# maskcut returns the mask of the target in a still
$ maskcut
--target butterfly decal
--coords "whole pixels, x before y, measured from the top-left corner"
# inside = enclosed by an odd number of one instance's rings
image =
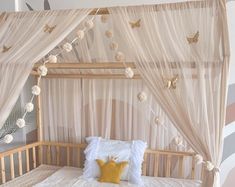
[[[133,27],[133,29],[136,28],[140,27],[140,25],[141,19],[139,19],[135,22],[129,22],[129,23],[132,29]]]
[[[187,37],[187,40],[189,44],[196,43],[198,42],[199,38],[199,31],[197,31],[194,35],[193,37]]]
[[[47,32],[50,34],[56,27],[56,25],[52,26],[52,27],[47,24],[44,26],[44,30],[45,34]]]
[[[2,53],[4,53],[10,50],[11,49],[11,45],[10,47],[5,46],[4,44],[3,46]]]
[[[165,82],[165,87],[169,89],[176,89],[176,84],[178,80],[179,76],[177,74],[176,76],[170,79],[167,79]]]

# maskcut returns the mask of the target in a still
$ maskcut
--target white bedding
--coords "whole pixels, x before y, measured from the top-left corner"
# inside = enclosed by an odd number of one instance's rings
[[[137,187],[137,185],[129,184],[127,183],[129,182],[121,182],[121,184],[120,185],[107,183],[100,183],[95,180],[86,180],[82,178],[82,169],[70,167],[63,167],[41,182],[33,186],[36,187],[49,187],[53,186],[57,187],[61,186],[66,187],[125,187],[123,186]],[[176,179],[171,178],[149,177],[143,176],[142,178],[144,182],[144,187],[199,187],[201,183],[198,181],[194,180]]]

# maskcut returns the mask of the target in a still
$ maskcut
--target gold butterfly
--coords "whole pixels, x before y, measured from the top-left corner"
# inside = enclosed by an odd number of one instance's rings
[[[48,32],[50,34],[56,27],[56,25],[51,27],[47,24],[44,26],[44,32]]]
[[[10,47],[5,46],[4,44],[3,46],[2,53],[4,53],[10,50],[11,49],[11,45]]]
[[[140,27],[140,23],[141,19],[140,19],[135,22],[129,22],[129,23],[131,26],[131,28]]]
[[[196,43],[198,42],[199,38],[199,31],[197,31],[194,35],[193,37],[187,37],[187,40],[189,44]]]
[[[176,84],[178,80],[179,76],[177,75],[171,79],[166,80],[166,84],[165,87],[169,89],[176,89]]]

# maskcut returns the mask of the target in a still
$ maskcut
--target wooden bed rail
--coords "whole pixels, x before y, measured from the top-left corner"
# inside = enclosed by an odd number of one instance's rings
[[[87,145],[85,144],[62,143],[58,142],[37,142],[31,144],[20,147],[4,152],[0,153],[0,157],[1,173],[0,177],[1,179],[1,183],[5,183],[6,181],[11,180],[26,173],[40,165],[45,164],[61,166],[83,167],[84,157],[83,151]],[[142,166],[142,175],[152,176],[171,177],[174,168],[178,168],[177,175],[173,178],[185,178],[184,171],[185,161],[191,165],[191,179],[195,179],[195,166],[194,159],[195,153],[187,152],[170,151],[162,150],[157,150],[147,149],[145,152],[143,165]],[[153,167],[152,172],[149,171],[149,167]],[[8,168],[5,166],[8,160]]]

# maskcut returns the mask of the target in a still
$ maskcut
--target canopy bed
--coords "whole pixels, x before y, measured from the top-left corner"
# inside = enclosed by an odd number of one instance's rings
[[[36,84],[31,88],[32,96],[26,105],[24,115],[16,121],[17,128],[24,128],[26,124],[25,119],[28,113],[34,111],[34,98],[36,102],[38,141],[12,150],[0,153],[1,173],[1,179],[3,186],[48,186],[65,184],[69,186],[113,186],[109,183],[100,183],[95,180],[85,180],[81,176],[89,175],[92,169],[85,170],[92,165],[91,158],[98,163],[94,155],[99,155],[101,151],[96,151],[105,145],[125,145],[119,149],[129,148],[130,153],[136,160],[130,157],[129,173],[136,163],[140,169],[136,175],[142,175],[142,186],[220,186],[219,175],[219,168],[223,143],[222,134],[225,118],[225,108],[227,88],[227,78],[229,63],[229,47],[226,19],[225,2],[209,0],[147,6],[129,7],[114,7],[106,9],[87,9],[77,10],[4,13],[0,14],[0,43],[2,47],[0,58],[0,87],[2,91],[0,98],[0,128],[12,109],[29,75],[36,77]],[[142,79],[145,90],[140,91],[133,100],[134,91],[128,94],[127,101],[137,100],[140,107],[151,111],[154,123],[167,129],[163,122],[162,115],[167,123],[174,125],[181,136],[176,136],[173,141],[179,146],[190,149],[164,150],[155,149],[153,135],[142,137],[147,128],[151,134],[153,129],[138,123],[138,118],[142,114],[136,113],[136,121],[132,121],[127,116],[127,124],[117,126],[124,121],[116,121],[123,114],[113,109],[116,103],[112,96],[119,97],[127,92],[122,92],[118,95],[116,90],[104,96],[107,108],[99,112],[106,113],[111,110],[115,120],[109,117],[103,118],[92,112],[93,108],[84,106],[94,95],[88,94],[96,89],[95,82],[99,89],[110,89],[118,85],[118,89],[128,90],[131,84]],[[4,138],[5,143],[11,143],[15,134],[8,133]],[[120,186],[132,185],[128,175],[128,179],[121,181]],[[154,101],[151,105],[144,105],[150,94]],[[116,158],[108,158],[107,163],[113,163]],[[87,141],[88,145],[84,143],[84,137],[91,136]],[[118,140],[122,139],[130,141],[111,141],[112,137]],[[147,150],[143,141],[151,144]],[[94,136],[101,136],[107,139],[102,139]],[[77,103],[82,103],[80,109]],[[98,97],[103,93],[97,92]],[[83,167],[85,161],[84,170],[78,169]],[[183,142],[188,142],[186,147]],[[135,146],[137,152],[133,152]],[[158,107],[160,112],[156,113]]]

